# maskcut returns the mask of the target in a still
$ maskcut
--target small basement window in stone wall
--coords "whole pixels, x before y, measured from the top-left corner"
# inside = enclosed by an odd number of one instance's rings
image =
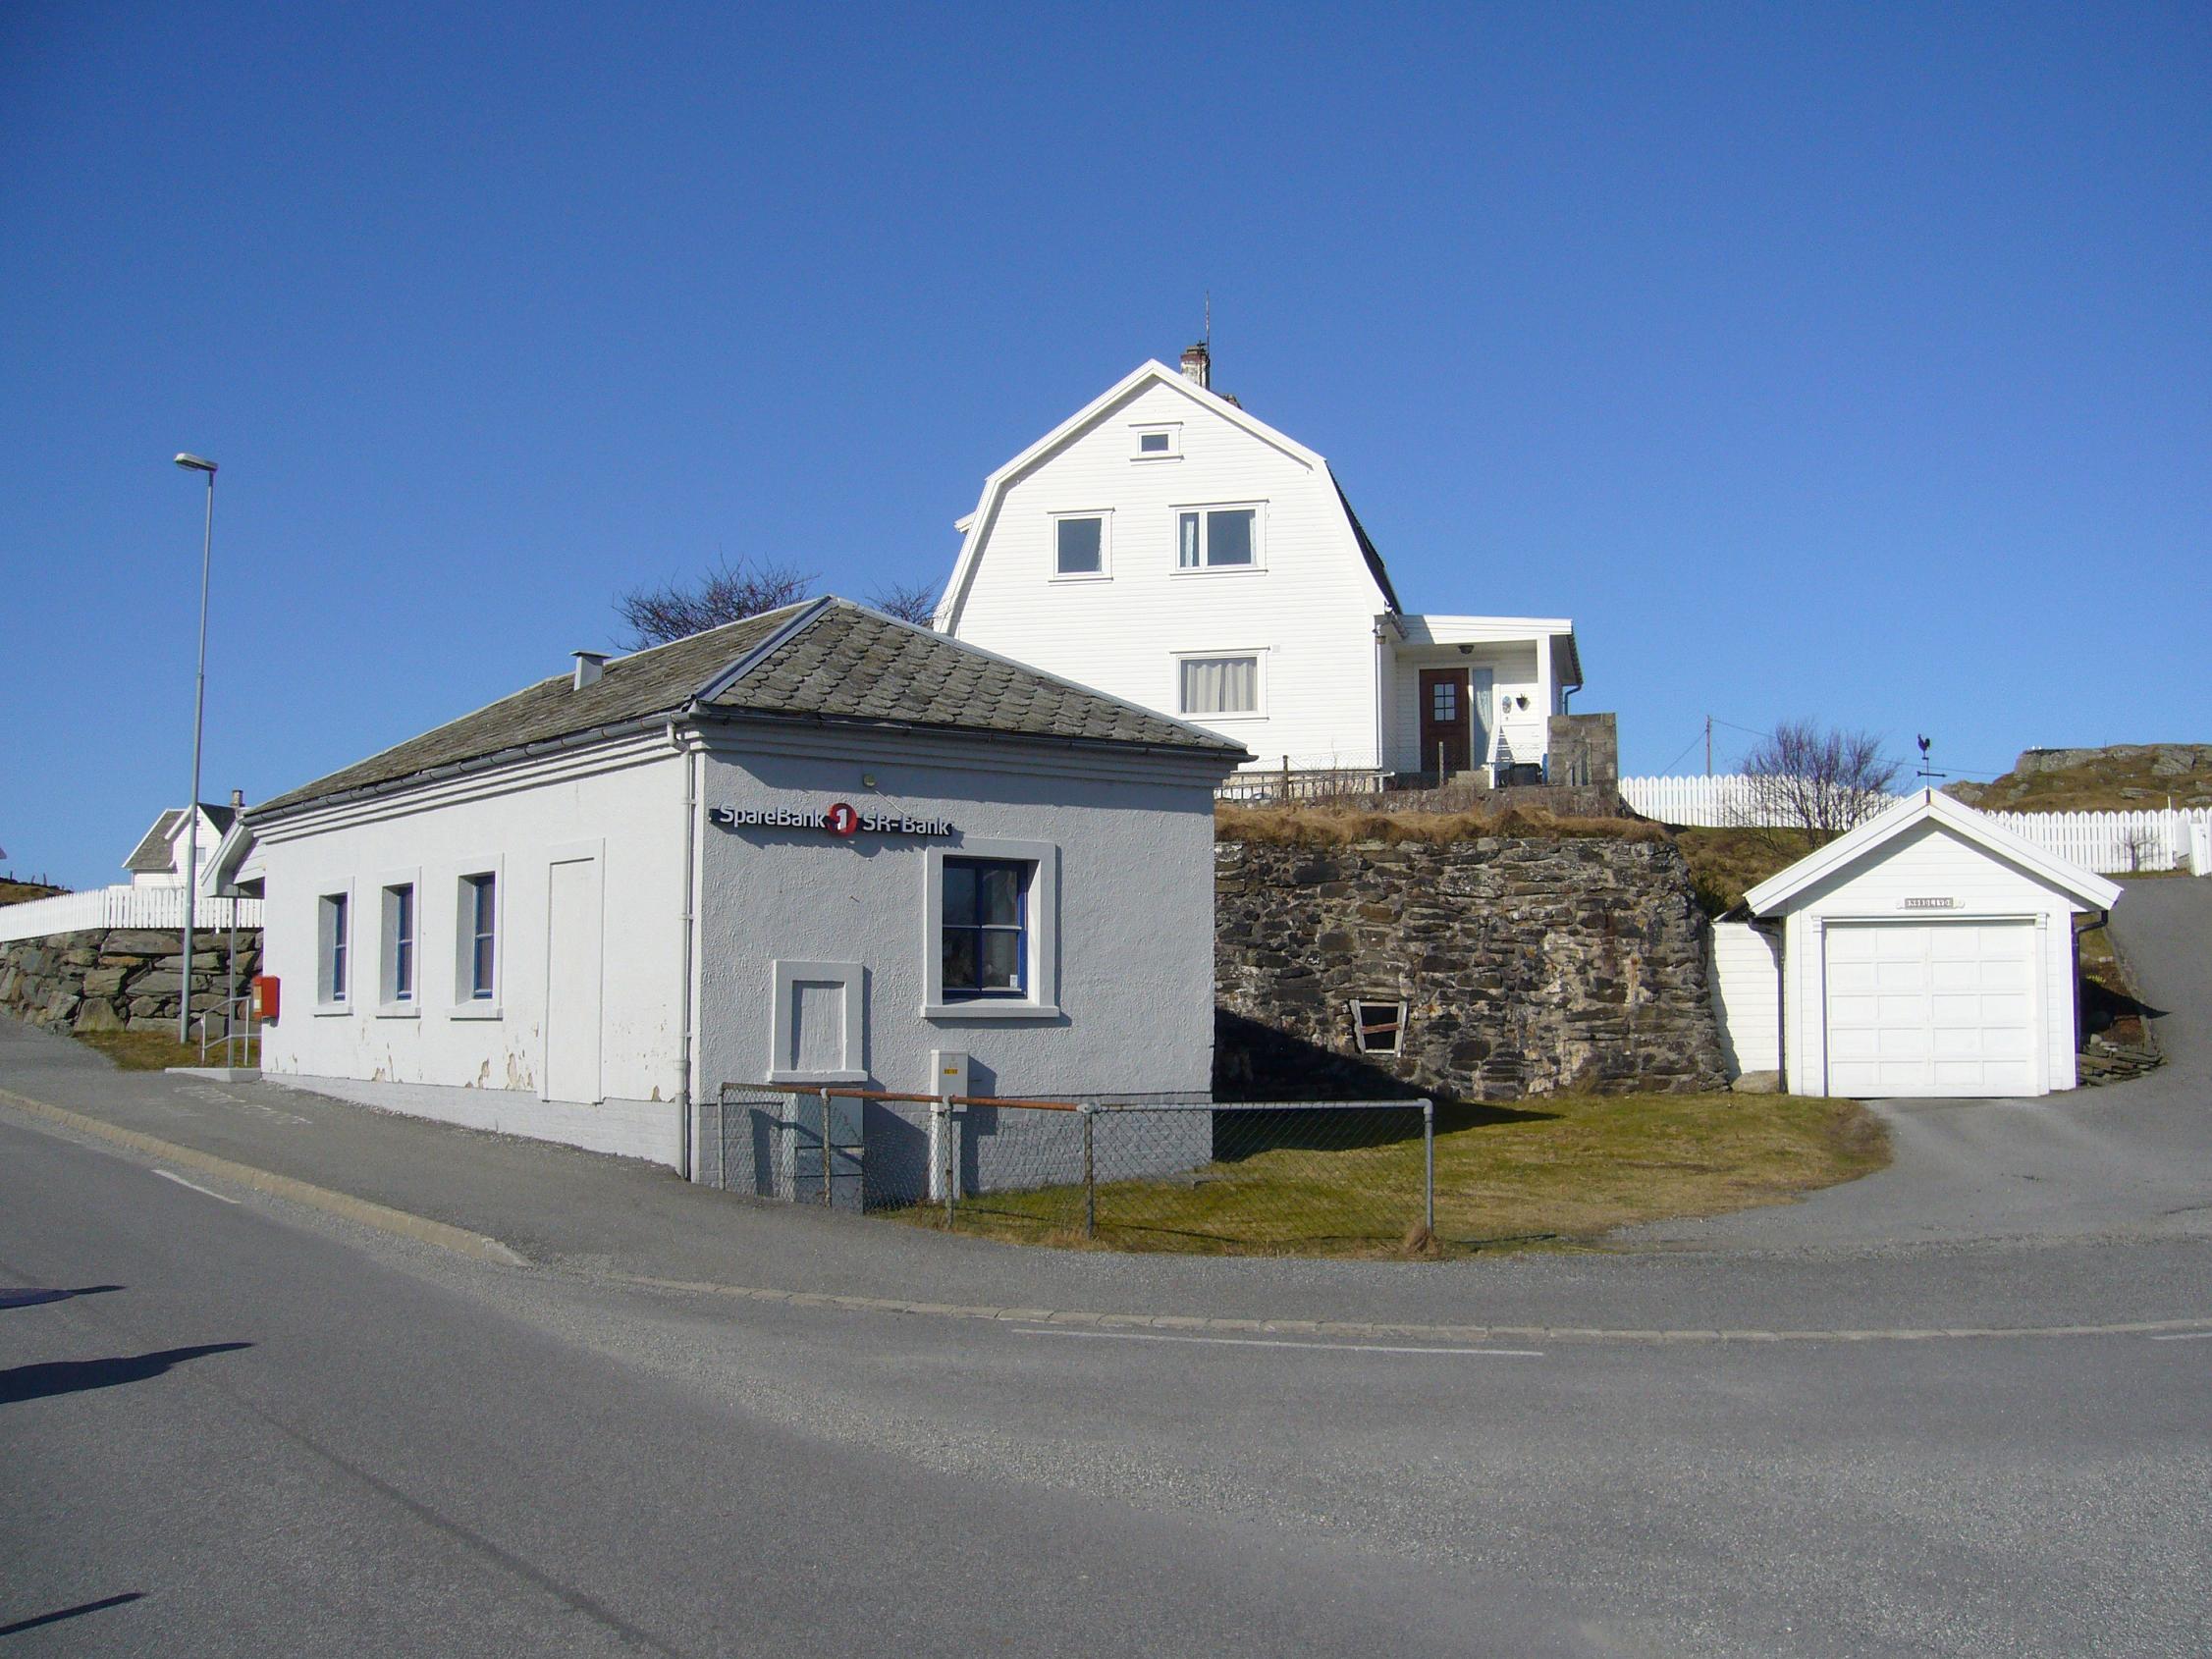
[[[1403,1001],[1354,999],[1350,1004],[1356,1050],[1361,1053],[1396,1055],[1402,1053],[1407,1004]]]

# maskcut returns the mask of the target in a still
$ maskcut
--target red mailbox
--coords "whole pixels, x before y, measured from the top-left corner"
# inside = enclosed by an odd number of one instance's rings
[[[279,978],[260,974],[252,982],[252,1010],[255,1018],[263,1024],[277,1022],[281,1003],[281,988]]]

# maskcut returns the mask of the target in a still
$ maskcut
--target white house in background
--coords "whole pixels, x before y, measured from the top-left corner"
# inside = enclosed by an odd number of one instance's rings
[[[187,881],[189,816],[184,809],[165,809],[123,864],[135,888],[181,888]],[[214,891],[215,853],[236,827],[243,801],[236,791],[230,804],[200,803],[197,809],[197,873],[201,891]]]
[[[1752,889],[1745,901],[1753,922],[1724,921],[1715,926],[1713,985],[1726,1042],[1739,1072],[1781,1070],[1792,1093],[1864,1097],[2030,1097],[2077,1086],[2077,1012],[2076,916],[2108,911],[2121,887],[2033,845],[1947,795],[1924,789]]]
[[[842,601],[824,598],[613,661],[578,652],[576,668],[248,811],[256,841],[244,872],[265,890],[265,973],[281,983],[281,1014],[264,1032],[264,1070],[386,1108],[645,1158],[747,1190],[776,1141],[726,1101],[825,1084],[899,1092],[1198,1101],[1210,1098],[1213,1046],[1213,798],[1243,754],[1233,742]],[[914,1108],[870,1102],[859,1127],[870,1187],[926,1165]],[[970,1179],[986,1184],[1022,1133],[1007,1123],[967,1146]]]
[[[957,523],[965,538],[935,620],[940,631],[1209,727],[1244,745],[1255,768],[1433,774],[1545,760],[1548,719],[1584,681],[1572,619],[1405,613],[1382,561],[1322,456],[1211,390],[1207,348],[1194,346],[1178,371],[1152,360],[990,475],[975,511]]]

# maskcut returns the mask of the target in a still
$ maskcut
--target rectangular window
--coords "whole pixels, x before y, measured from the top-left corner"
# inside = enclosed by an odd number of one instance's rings
[[[347,1001],[350,945],[349,931],[349,895],[345,893],[323,895],[319,907],[320,977],[320,1000],[330,1004]]]
[[[385,1001],[407,1004],[414,999],[416,926],[415,888],[411,883],[385,887],[384,892],[384,923],[387,944],[387,979]]]
[[[1178,567],[1182,569],[1255,567],[1259,561],[1257,508],[1245,507],[1183,510],[1178,515]]]
[[[1402,1052],[1406,1019],[1406,1003],[1402,1001],[1355,1000],[1351,1004],[1356,1051],[1363,1053],[1395,1055]]]
[[[1096,576],[1105,574],[1105,521],[1102,515],[1061,517],[1055,520],[1055,574],[1059,576]]]
[[[942,871],[942,987],[945,1000],[1025,995],[1027,990],[1028,896],[1032,866],[1023,862],[946,857]]]
[[[1180,425],[1168,424],[1164,425],[1133,428],[1135,439],[1134,458],[1138,460],[1155,460],[1180,458]]]
[[[1259,663],[1256,655],[1241,656],[1190,657],[1179,659],[1179,713],[1192,716],[1255,714],[1259,711]]]
[[[467,943],[465,989],[469,1000],[488,1001],[494,997],[496,958],[496,875],[487,873],[463,878],[463,928]]]

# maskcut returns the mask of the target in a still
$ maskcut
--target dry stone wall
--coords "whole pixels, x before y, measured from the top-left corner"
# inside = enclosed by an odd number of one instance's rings
[[[174,1030],[184,987],[180,933],[115,928],[0,943],[0,1010],[57,1030]],[[237,935],[238,956],[232,964],[229,932],[195,932],[190,991],[193,1014],[219,1009],[234,970],[238,995],[245,995],[260,963],[261,931],[241,929]]]
[[[1494,1100],[1556,1093],[1694,1092],[1728,1087],[1707,983],[1704,919],[1694,898],[1688,868],[1672,842],[1589,838],[1487,837],[1445,844],[1377,842],[1324,848],[1229,841],[1216,846],[1216,1092],[1223,1099],[1415,1093],[1462,1100]],[[1407,1004],[1402,1053],[1358,1053],[1350,1006],[1357,998]]]

